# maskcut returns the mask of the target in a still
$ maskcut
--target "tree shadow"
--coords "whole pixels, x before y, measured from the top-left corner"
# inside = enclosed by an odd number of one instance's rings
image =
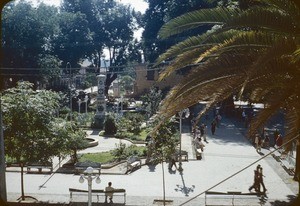
[[[148,168],[150,172],[155,172],[156,168],[156,164],[148,164]]]
[[[93,129],[91,134],[89,135],[99,135],[100,130],[96,129]]]
[[[299,206],[300,204],[300,199],[298,198],[296,197],[298,196],[292,195],[288,195],[287,198],[288,196],[288,200],[286,201],[274,200],[276,201],[270,201],[270,205],[273,206]]]
[[[182,181],[182,185],[178,185],[177,183],[175,190],[177,192],[181,192],[185,194],[185,196],[187,196],[188,197],[190,193],[194,192],[195,186],[195,185],[190,186],[192,187],[187,187],[185,184],[184,177],[183,179],[183,174],[181,171],[180,174]]]

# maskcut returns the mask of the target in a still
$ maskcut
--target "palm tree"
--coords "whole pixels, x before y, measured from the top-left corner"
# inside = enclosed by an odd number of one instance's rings
[[[203,35],[193,36],[173,46],[158,58],[157,65],[167,59],[173,62],[160,74],[160,81],[176,70],[185,69],[191,70],[178,85],[173,88],[163,102],[160,111],[162,119],[167,119],[181,110],[203,100],[209,101],[204,110],[200,113],[199,117],[217,103],[222,101],[233,94],[237,94],[241,97],[246,94],[251,102],[259,102],[264,103],[265,107],[256,117],[251,124],[249,135],[253,134],[271,117],[280,110],[284,111],[286,118],[286,135],[284,139],[287,142],[294,140],[300,142],[299,132],[300,124],[300,106],[299,102],[300,92],[300,13],[299,4],[290,0],[256,0],[247,9],[241,10],[238,6],[222,7],[211,9],[204,9],[188,13],[172,20],[164,25],[159,32],[159,38],[166,38],[203,25],[212,25],[212,29]],[[296,169],[295,179],[299,179],[300,168],[299,150],[297,150]]]

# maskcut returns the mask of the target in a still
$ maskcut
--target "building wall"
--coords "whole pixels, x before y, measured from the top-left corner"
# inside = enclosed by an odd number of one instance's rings
[[[182,75],[174,74],[171,75],[166,79],[160,82],[157,81],[159,74],[159,70],[155,70],[154,73],[154,80],[148,80],[147,77],[147,65],[145,64],[141,64],[137,66],[136,65],[135,71],[136,69],[136,80],[134,86],[134,91],[133,96],[139,96],[147,92],[152,86],[157,87],[161,90],[170,87],[170,88],[174,86],[182,79]]]

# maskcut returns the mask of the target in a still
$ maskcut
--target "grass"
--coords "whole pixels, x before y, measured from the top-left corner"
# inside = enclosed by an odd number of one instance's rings
[[[145,140],[149,132],[145,129],[143,129],[140,134],[140,138],[141,140]]]
[[[79,158],[79,162],[83,162],[88,161],[102,163],[102,164],[112,162],[114,158],[112,154],[109,152],[102,152],[100,153],[90,153],[84,154]]]
[[[106,163],[113,162],[114,158],[114,157],[110,151],[106,152],[94,153],[86,153],[79,157],[79,162],[83,162],[88,161],[100,163],[104,164]],[[129,156],[133,154],[135,154],[138,156],[143,156],[144,154],[145,147],[143,146],[129,146],[131,147],[126,147],[126,153]]]

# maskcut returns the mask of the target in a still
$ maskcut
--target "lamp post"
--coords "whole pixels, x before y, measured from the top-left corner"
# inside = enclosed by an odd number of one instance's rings
[[[67,62],[66,67],[67,69],[69,65],[69,84],[70,96],[69,100],[70,98],[70,121],[72,121],[72,79],[71,66],[70,62]]]
[[[97,179],[95,180],[98,185],[101,182],[100,177],[99,175],[93,176],[92,175],[94,169],[93,167],[89,167],[83,172],[87,175],[82,174],[79,179],[79,182],[82,183],[84,182],[84,179],[86,179],[88,183],[88,206],[92,206],[92,180]]]
[[[5,168],[6,170],[5,161],[4,142],[3,129],[2,114],[1,97],[0,100],[0,199],[4,200],[2,201],[7,201],[7,197],[6,180],[6,175]]]
[[[179,114],[180,124],[179,122],[180,126],[180,140],[179,155],[179,165],[178,169],[180,173],[181,172],[183,171],[182,164],[182,150],[181,152],[182,148],[182,124],[183,114],[185,118],[188,118],[190,114],[189,109],[187,108],[183,110],[182,110],[177,114]]]

